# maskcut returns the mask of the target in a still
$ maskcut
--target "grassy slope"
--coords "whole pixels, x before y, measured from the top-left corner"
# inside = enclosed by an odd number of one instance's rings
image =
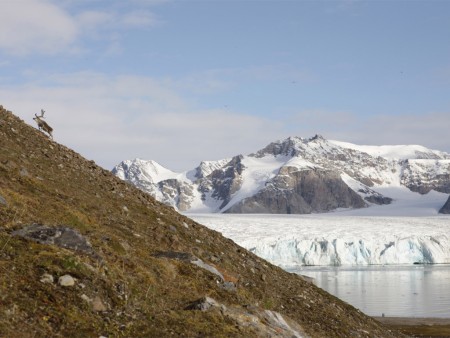
[[[219,234],[200,225],[157,202],[149,196],[121,181],[108,172],[69,149],[55,142],[2,108],[0,114],[0,195],[7,201],[7,205],[0,205],[0,336],[159,336],[256,336],[251,326],[238,325],[233,318],[224,315],[219,311],[189,311],[184,308],[193,301],[207,295],[228,306],[243,307],[249,305],[277,311],[299,323],[308,335],[320,337],[379,336],[397,336],[377,322],[334,297],[306,282],[298,276],[286,272],[253,255]],[[71,226],[87,237],[102,260],[57,247],[39,244],[9,235],[12,231],[33,223]],[[187,262],[152,257],[157,251],[178,251],[191,253],[209,264],[214,264],[228,279],[237,283],[237,291],[231,292],[219,287],[214,275]],[[46,284],[39,281],[43,273],[50,273],[56,278],[67,273],[78,279],[75,287],[61,287],[57,283]],[[109,310],[101,312],[94,311],[91,304],[82,299],[83,294],[92,299],[98,297]]]

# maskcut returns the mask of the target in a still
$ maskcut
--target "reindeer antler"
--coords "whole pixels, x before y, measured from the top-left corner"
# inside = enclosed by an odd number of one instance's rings
[[[44,117],[45,110],[43,109],[41,109],[41,115],[39,117],[45,118]]]

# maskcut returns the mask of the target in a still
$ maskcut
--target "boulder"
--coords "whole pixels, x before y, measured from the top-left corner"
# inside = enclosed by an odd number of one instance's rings
[[[36,224],[32,224],[12,233],[13,236],[18,236],[24,238],[43,244],[55,245],[61,247],[83,253],[95,255],[95,253],[89,241],[76,230],[65,226],[52,227]]]
[[[161,251],[156,253],[153,256],[157,258],[162,258],[173,259],[188,262],[198,259],[193,255],[191,254],[186,252],[166,251]]]
[[[107,311],[107,307],[106,306],[100,298],[101,297],[96,296],[92,302],[92,307],[93,311],[98,312],[103,312]]]
[[[54,280],[54,278],[51,274],[45,273],[41,276],[40,282],[46,284],[53,284]]]
[[[207,311],[214,307],[218,308],[222,306],[218,302],[211,298],[206,296],[194,302],[187,307],[186,306],[186,310],[194,310]]]
[[[67,287],[76,285],[75,284],[75,279],[71,276],[67,274],[62,276],[58,279],[58,281],[59,285]]]
[[[297,323],[275,311],[265,310],[256,306],[248,305],[244,307],[229,306],[228,307],[218,302],[212,298],[206,296],[192,303],[185,308],[185,310],[210,311],[219,310],[223,317],[229,320],[235,320],[237,327],[250,327],[255,331],[255,336],[262,337],[269,337],[300,338],[306,336],[302,327]]]

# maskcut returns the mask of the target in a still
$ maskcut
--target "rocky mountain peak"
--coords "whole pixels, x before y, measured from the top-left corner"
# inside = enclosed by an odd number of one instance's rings
[[[308,140],[311,141],[318,141],[323,140],[324,142],[325,138],[321,135],[317,134],[315,135]]]
[[[239,155],[229,159],[214,161],[204,161],[192,171],[184,173],[175,173],[168,171],[146,171],[151,178],[147,182],[142,168],[136,172],[141,173],[133,178],[131,174],[126,179],[164,202],[183,211],[220,212],[266,212],[277,213],[294,212],[298,213],[327,212],[339,207],[359,208],[377,204],[388,204],[393,201],[392,197],[383,195],[377,188],[389,186],[395,187],[404,186],[414,192],[425,194],[433,190],[445,193],[450,193],[450,162],[447,158],[448,154],[416,145],[408,146],[360,146],[343,142],[328,140],[318,134],[308,138],[304,138],[293,136],[273,142],[255,153],[245,156]],[[314,202],[305,191],[320,187],[323,194],[315,195]],[[340,189],[328,189],[325,185],[330,185]],[[340,191],[343,195],[333,195],[333,191]],[[343,184],[348,186],[350,190],[343,189]]]
[[[164,179],[168,179],[177,175],[170,170],[164,167],[155,161],[151,160],[145,160],[137,158],[133,160],[127,160],[123,161],[113,168],[112,173],[122,179],[127,180],[136,180],[145,181],[151,183],[158,183],[155,180],[156,177],[163,177]]]
[[[289,137],[285,139],[273,142],[268,145],[254,154],[249,155],[259,158],[269,155],[276,156],[280,155],[289,156],[295,156],[298,146],[298,144],[305,142],[305,139],[298,137]]]
[[[198,180],[199,179],[203,178],[209,175],[214,171],[221,168],[222,167],[231,160],[229,159],[222,159],[224,160],[214,161],[202,161],[199,166],[195,169],[195,176]]]

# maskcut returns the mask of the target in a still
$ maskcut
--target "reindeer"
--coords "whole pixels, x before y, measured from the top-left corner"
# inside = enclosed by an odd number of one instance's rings
[[[38,126],[39,130],[42,130],[49,134],[52,140],[53,138],[52,133],[53,129],[43,120],[45,111],[42,108],[41,110],[41,114],[39,117],[36,113],[35,116],[36,117],[32,119],[35,120]]]

